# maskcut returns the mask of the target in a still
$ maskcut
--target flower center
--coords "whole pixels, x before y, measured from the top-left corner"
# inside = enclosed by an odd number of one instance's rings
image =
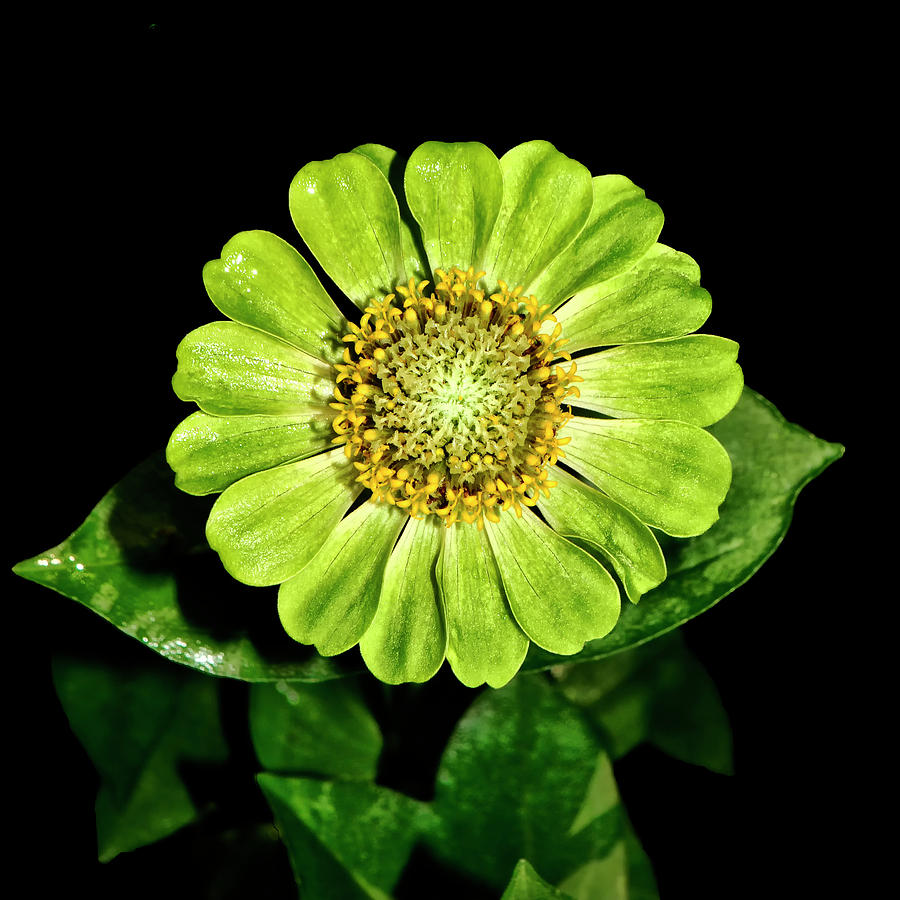
[[[448,526],[462,520],[483,527],[482,516],[497,522],[500,511],[512,508],[521,516],[521,505],[534,506],[541,492],[547,493],[556,483],[548,479],[548,467],[555,464],[569,438],[558,438],[558,431],[573,414],[560,406],[568,396],[578,396],[576,365],[562,348],[561,327],[532,296],[523,299],[521,286],[511,291],[503,281],[489,298],[475,286],[485,273],[469,270],[435,271],[437,282],[431,295],[422,293],[429,283],[411,281],[367,308],[358,325],[350,325],[343,365],[336,366],[334,443],[345,445],[345,453],[359,471],[357,480],[372,491],[372,501],[392,503],[415,517],[436,513]],[[551,361],[562,357],[572,363],[569,371]]]

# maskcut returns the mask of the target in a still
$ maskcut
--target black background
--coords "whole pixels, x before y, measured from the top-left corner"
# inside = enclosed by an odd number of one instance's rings
[[[712,60],[678,45],[657,53],[631,34],[614,53],[607,38],[576,50],[565,37],[535,53],[519,44],[477,47],[460,38],[464,51],[428,27],[418,48],[386,32],[304,29],[282,43],[267,30],[240,27],[221,34],[165,21],[101,29],[82,26],[35,45],[35,64],[53,85],[23,92],[18,144],[27,151],[8,188],[26,190],[12,246],[23,265],[9,268],[7,355],[15,364],[6,388],[17,417],[10,435],[16,458],[10,564],[64,540],[112,483],[161,446],[188,410],[169,390],[176,344],[186,332],[219,316],[205,296],[199,272],[235,231],[262,227],[299,244],[287,210],[287,184],[301,166],[374,140],[406,154],[424,139],[484,141],[499,155],[523,140],[545,138],[596,173],[620,172],[638,183],[666,214],[661,240],[698,260],[714,309],[704,331],[739,340],[746,381],[794,421],[826,440],[851,444],[846,457],[802,491],[784,544],[750,582],[683,630],[719,687],[734,730],[736,775],[725,778],[677,763],[643,747],[617,769],[623,796],[667,898],[810,895],[845,876],[840,861],[853,778],[846,770],[844,736],[857,728],[850,661],[853,598],[844,549],[849,512],[853,405],[842,328],[832,306],[852,288],[853,253],[840,224],[862,178],[841,139],[851,115],[829,60],[803,56],[796,68],[788,48],[773,40],[757,48],[730,48]],[[15,580],[6,595],[17,615],[13,639],[23,655],[15,698],[34,702],[39,723],[21,717],[9,744],[23,777],[24,841],[50,864],[33,870],[38,885],[89,889],[97,896],[135,895],[170,881],[170,896],[205,896],[207,861],[192,837],[178,836],[102,867],[94,862],[93,769],[69,730],[49,682],[49,658],[55,650],[129,643],[86,611],[39,587]],[[272,863],[273,885],[258,896],[290,896],[290,876],[282,859]],[[264,817],[247,790],[232,805]]]

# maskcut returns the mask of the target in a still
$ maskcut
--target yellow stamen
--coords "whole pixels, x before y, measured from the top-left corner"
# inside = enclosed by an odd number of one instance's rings
[[[357,481],[372,492],[371,501],[391,504],[417,519],[436,514],[448,527],[461,522],[484,527],[484,521],[497,522],[503,510],[522,516],[522,506],[532,506],[556,484],[547,474],[570,439],[557,434],[572,415],[560,405],[568,398],[578,396],[576,365],[565,350],[561,324],[535,296],[525,296],[523,288],[499,280],[492,294],[478,286],[485,272],[462,266],[436,270],[433,293],[425,294],[429,282],[410,279],[383,298],[370,300],[359,322],[348,326],[341,363],[335,366],[332,431],[358,473]],[[559,361],[572,363],[567,372]]]

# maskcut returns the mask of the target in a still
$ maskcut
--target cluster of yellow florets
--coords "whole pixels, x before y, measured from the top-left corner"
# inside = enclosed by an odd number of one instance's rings
[[[449,525],[462,521],[483,526],[482,516],[497,522],[500,511],[532,505],[556,483],[547,476],[569,439],[557,435],[572,413],[562,405],[568,397],[578,397],[576,364],[563,349],[562,327],[533,296],[522,297],[522,286],[511,291],[503,281],[489,297],[476,286],[485,273],[455,268],[448,273],[436,269],[437,283],[429,296],[423,292],[430,282],[409,283],[367,307],[358,325],[351,324],[334,391],[334,444],[341,444],[359,472],[357,480],[372,491],[372,501],[392,503],[416,518],[435,513]],[[568,371],[554,359],[572,363]]]

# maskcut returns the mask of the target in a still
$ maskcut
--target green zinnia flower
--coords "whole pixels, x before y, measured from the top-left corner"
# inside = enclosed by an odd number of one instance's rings
[[[693,259],[656,242],[662,225],[661,210],[625,177],[595,176],[544,141],[516,146],[499,160],[483,144],[427,142],[414,151],[403,171],[393,150],[373,144],[303,167],[290,186],[290,209],[296,228],[321,266],[362,313],[358,323],[346,320],[298,251],[264,230],[239,233],[203,272],[209,297],[231,321],[211,323],[190,333],[179,346],[174,391],[201,407],[173,433],[167,453],[181,489],[197,495],[223,491],[208,519],[207,538],[232,576],[251,585],[280,585],[277,608],[287,634],[329,656],[358,644],[370,671],[387,683],[428,680],[446,659],[463,684],[502,686],[517,672],[530,641],[555,654],[571,654],[613,629],[621,606],[614,571],[632,602],[665,579],[665,562],[652,528],[680,538],[700,534],[714,524],[731,479],[726,451],[704,430],[734,406],[743,388],[734,341],[692,333],[707,319],[711,303]]]

